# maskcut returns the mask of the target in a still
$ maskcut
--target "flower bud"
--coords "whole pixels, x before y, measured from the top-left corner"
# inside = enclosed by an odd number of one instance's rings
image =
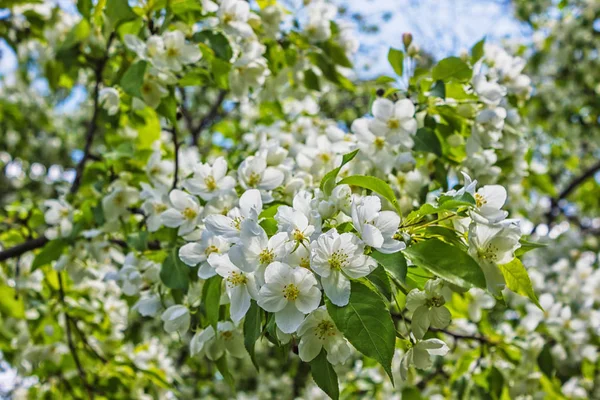
[[[413,38],[412,34],[408,32],[407,33],[403,33],[402,38],[405,50],[408,50],[412,42]]]
[[[191,318],[189,311],[185,306],[179,305],[173,305],[164,312],[161,317],[164,323],[164,330],[168,333],[178,332],[180,335],[185,333],[189,329]]]
[[[417,55],[418,55],[420,49],[419,48],[417,45],[411,44],[407,50],[407,52],[410,57],[414,57]]]

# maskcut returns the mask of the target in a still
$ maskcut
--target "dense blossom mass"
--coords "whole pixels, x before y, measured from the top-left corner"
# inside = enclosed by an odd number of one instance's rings
[[[600,291],[597,253],[572,253],[555,261],[567,246],[524,254],[543,245],[526,238],[535,219],[525,214],[529,185],[542,185],[533,164],[523,109],[533,94],[525,59],[482,39],[467,53],[428,65],[408,34],[402,37],[404,49],[391,48],[387,57],[394,74],[367,83],[356,80],[351,61],[360,46],[350,24],[341,19],[337,7],[323,0],[306,1],[298,7],[275,1],[209,0],[127,2],[78,0],[75,12],[49,4],[11,4],[2,28],[25,73],[1,84],[0,112],[6,114],[6,150],[0,153],[9,184],[24,190],[0,197],[8,231],[0,235],[2,268],[0,275],[1,354],[17,374],[11,394],[16,398],[64,396],[71,398],[229,398],[235,390],[239,398],[354,397],[357,393],[384,398],[416,397],[515,398],[591,398],[599,390],[595,385],[600,317],[596,300]],[[57,136],[70,151],[72,170],[57,149],[29,166],[16,156],[25,109],[52,100],[29,86],[38,78],[57,99],[81,85],[91,100],[72,113],[58,113],[49,102],[30,120],[41,125],[31,148],[53,147],[43,139],[72,127],[82,138]],[[33,177],[44,161],[58,170],[26,187],[23,170]],[[368,106],[341,117],[346,101],[366,96]],[[326,106],[336,96],[342,110]]]

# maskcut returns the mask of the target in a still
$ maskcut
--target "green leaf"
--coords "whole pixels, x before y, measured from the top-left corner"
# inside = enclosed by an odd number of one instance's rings
[[[269,237],[270,237],[277,233],[278,228],[277,225],[277,221],[273,218],[266,218],[261,221],[260,221],[259,225],[263,228]]]
[[[132,20],[138,18],[138,16],[131,8],[126,0],[107,0],[104,10],[106,17],[107,17],[110,28],[112,28],[108,30],[113,30],[117,28],[121,23]]]
[[[389,76],[381,76],[377,78],[375,82],[378,86],[379,85],[390,83],[395,83],[397,79]]]
[[[324,348],[323,348],[317,357],[310,361],[311,374],[315,382],[331,399],[336,400],[339,398],[339,388],[337,375],[333,367],[327,359],[326,352]]]
[[[442,60],[432,69],[432,78],[435,80],[449,81],[453,80],[461,82],[465,82],[472,78],[472,71],[468,64],[467,64],[458,57],[449,57]]]
[[[385,269],[383,266],[379,266],[369,274],[366,278],[373,284],[380,294],[388,300],[391,300],[392,296],[392,292],[389,278]]]
[[[527,297],[543,311],[543,310],[538,300],[527,272],[521,261],[517,257],[507,264],[498,265],[505,279],[507,287],[514,292],[526,297]]]
[[[445,280],[461,287],[469,288],[473,287],[486,288],[486,283],[484,275],[480,267],[475,260],[465,252],[456,247],[434,238],[431,238],[415,244],[402,251],[414,264],[423,268]]]
[[[212,325],[217,333],[217,325],[219,318],[220,303],[222,283],[222,276],[216,275],[207,280],[204,284],[202,294],[202,303],[204,306],[207,319],[210,325]]]
[[[504,386],[504,377],[498,368],[497,369],[494,365],[489,372],[487,377],[487,381],[489,389],[488,391],[491,395],[493,399],[500,399],[501,394]]]
[[[438,97],[444,99],[446,98],[446,91],[444,82],[441,80],[436,80],[430,89],[430,95],[434,97]]]
[[[266,218],[272,218],[276,215],[277,211],[280,206],[285,205],[285,203],[276,203],[263,210],[259,215],[259,219]]]
[[[77,8],[81,15],[85,18],[89,20],[91,15],[91,11],[93,6],[92,0],[77,0]]]
[[[465,192],[459,196],[449,196],[443,195],[438,198],[438,209],[443,210],[451,210],[456,209],[463,206],[472,206],[476,205],[476,201],[471,194]]]
[[[144,81],[144,77],[147,66],[147,61],[140,60],[129,67],[125,73],[120,81],[120,84],[124,91],[131,96],[141,98],[141,88]]]
[[[251,300],[251,305],[245,317],[243,326],[244,338],[244,345],[250,356],[253,363],[257,370],[259,369],[255,354],[255,344],[261,334],[262,312],[255,300]]]
[[[516,250],[515,253],[515,257],[519,257],[528,252],[535,249],[548,247],[547,246],[547,244],[531,242],[523,239],[520,239],[520,241],[521,247]]]
[[[135,111],[135,114],[143,118],[144,124],[135,124],[136,129],[138,132],[138,136],[136,142],[138,149],[151,149],[154,142],[160,139],[161,129],[160,120],[155,110],[150,107],[145,107],[144,109]]]
[[[338,328],[355,348],[366,356],[374,359],[382,365],[389,377],[393,381],[391,366],[395,345],[395,327],[385,303],[381,297],[359,282],[352,281],[349,303],[343,307],[338,307],[326,299],[327,310]]]
[[[348,68],[352,68],[352,62],[347,58],[345,50],[337,43],[333,40],[329,40],[323,44],[323,49],[328,56],[338,65]]]
[[[342,162],[340,166],[330,171],[325,175],[321,181],[320,185],[320,189],[328,196],[330,196],[332,192],[336,185],[335,179],[336,179],[339,172],[343,166],[349,162],[355,157],[359,150],[358,149],[344,155],[343,154]]]
[[[485,37],[482,39],[473,46],[471,50],[471,63],[474,64],[483,57],[484,53]]]
[[[172,94],[162,99],[157,109],[158,112],[163,116],[168,119],[171,124],[176,125],[177,123],[177,102]]]
[[[9,286],[4,284],[0,284],[0,313],[7,316],[14,318],[21,319],[25,319],[25,308],[23,300],[23,296],[19,296],[15,289]]]
[[[431,130],[427,128],[419,128],[414,138],[414,143],[413,151],[420,151],[432,153],[438,156],[442,156],[442,148],[438,138],[436,134]]]
[[[227,355],[223,355],[222,357],[215,361],[217,368],[231,389],[235,391],[235,381],[228,367],[226,356]]]
[[[402,76],[403,74],[403,66],[404,54],[401,50],[393,49],[395,48],[390,48],[388,54],[388,60],[393,69],[398,76]]]
[[[89,38],[91,28],[89,23],[86,19],[82,19],[80,22],[71,29],[64,40],[59,47],[59,51],[67,50],[73,47],[79,43]]]
[[[337,183],[338,185],[345,184],[361,187],[372,191],[377,193],[390,202],[396,209],[400,214],[401,211],[397,202],[394,192],[390,186],[384,181],[378,178],[371,176],[357,175],[353,175],[355,176],[350,176],[343,179]]]
[[[312,69],[308,69],[304,71],[304,84],[307,88],[311,90],[320,91],[320,84],[318,76],[316,75]]]
[[[33,261],[31,267],[31,272],[58,259],[63,253],[64,249],[68,246],[68,242],[62,239],[56,239],[47,243],[42,249],[36,256]]]
[[[218,58],[214,58],[212,62],[212,72],[215,82],[220,89],[229,89],[229,73],[231,69],[231,64],[228,62]]]
[[[199,43],[203,43],[210,47],[214,52],[217,57],[228,62],[231,60],[233,53],[232,49],[227,38],[221,33],[210,30],[206,30],[204,31],[196,32],[192,38],[194,42]]]
[[[175,289],[187,290],[189,283],[189,276],[190,268],[179,259],[177,248],[173,248],[163,262],[160,273],[160,277],[162,281],[168,288]]]
[[[550,343],[546,343],[542,350],[537,358],[537,362],[540,369],[548,378],[552,379],[556,368],[555,369],[554,360],[551,352],[552,346]]]
[[[407,271],[407,263],[405,258],[401,252],[390,254],[385,254],[378,251],[374,251],[369,255],[373,258],[382,266],[384,267],[387,272],[391,274],[393,278],[403,283],[405,282]]]

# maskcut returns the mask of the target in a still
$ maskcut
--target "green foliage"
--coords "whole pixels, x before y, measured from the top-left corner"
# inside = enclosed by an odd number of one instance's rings
[[[389,377],[393,380],[391,368],[391,364],[395,345],[395,329],[387,308],[381,297],[366,286],[356,281],[351,284],[352,289],[348,306],[339,307],[326,300],[327,309],[337,327],[354,347],[363,354],[374,359],[382,365]]]
[[[325,349],[322,349],[318,356],[310,362],[312,376],[315,382],[324,392],[328,394],[331,399],[336,400],[339,398],[338,377],[332,365],[328,362]]]
[[[510,262],[510,263],[499,265],[499,267],[506,281],[507,287],[516,293],[529,298],[534,303],[541,309],[542,308],[533,289],[529,276],[521,261],[517,257]]]
[[[391,188],[388,183],[376,177],[359,175],[355,175],[344,178],[336,184],[340,185],[345,184],[359,187],[370,190],[380,195],[385,199],[389,201],[397,210],[399,208],[394,192]]]
[[[189,276],[189,272],[190,268],[179,259],[177,248],[173,248],[168,254],[162,264],[160,275],[161,281],[169,288],[174,289],[187,290],[190,281]]]
[[[390,47],[388,54],[388,60],[394,71],[398,76],[403,76],[403,71],[404,53],[401,51]]]
[[[472,75],[472,71],[468,64],[467,64],[458,57],[449,57],[440,61],[432,70],[432,78],[435,80],[441,80],[445,82],[455,81],[462,82],[468,81]]]
[[[486,281],[480,266],[466,253],[458,248],[434,238],[414,244],[403,251],[406,256],[415,264],[451,283],[466,288],[477,287],[482,288],[486,288]]]

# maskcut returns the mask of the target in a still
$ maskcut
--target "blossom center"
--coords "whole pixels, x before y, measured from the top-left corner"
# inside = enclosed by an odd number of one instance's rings
[[[374,146],[379,150],[383,149],[385,145],[385,139],[382,137],[376,137],[374,141]]]
[[[328,260],[329,266],[330,264],[331,269],[337,270],[341,270],[346,264],[348,259],[348,255],[338,250],[338,251],[333,252],[331,256]]]
[[[389,120],[388,119],[387,125],[389,129],[398,129],[400,125],[400,123],[398,119],[393,118]]]
[[[434,296],[428,299],[427,298],[426,305],[428,307],[440,307],[444,305],[445,304],[445,300],[443,296]]]
[[[253,187],[260,183],[261,179],[261,175],[255,172],[252,172],[249,177],[248,180],[248,186]]]
[[[167,208],[167,206],[161,203],[156,203],[153,208],[156,213],[160,213],[166,210]]]
[[[225,331],[221,333],[221,336],[226,340],[228,340],[232,338],[233,334],[231,331]]]
[[[174,48],[168,48],[167,51],[167,55],[170,57],[176,57],[180,54],[179,53],[178,49]]]
[[[197,215],[197,211],[190,207],[186,207],[182,212],[182,216],[183,215],[185,219],[191,220],[195,218]]]
[[[204,179],[204,182],[208,190],[212,192],[213,191],[218,188],[215,180],[213,176],[209,176]]]
[[[284,298],[290,301],[292,301],[296,300],[299,294],[299,290],[296,285],[292,284],[289,284],[284,286],[283,290],[283,294]]]
[[[218,248],[214,245],[211,245],[207,247],[204,252],[207,257],[211,254],[213,253],[217,253],[219,252]]]
[[[476,193],[474,197],[475,197],[476,205],[479,208],[486,204],[487,204],[487,200],[481,194],[477,193]]]
[[[227,279],[228,284],[232,287],[242,285],[247,283],[247,279],[243,274],[236,271],[232,271]]]
[[[324,340],[326,337],[331,336],[336,336],[335,327],[331,321],[327,320],[322,320],[317,326],[315,335],[319,337],[319,339]]]
[[[258,257],[261,264],[269,264],[274,261],[275,255],[273,251],[273,250],[267,248],[267,249],[262,250]]]
[[[300,242],[306,239],[306,237],[303,232],[298,229],[294,229],[292,236],[295,241]]]

